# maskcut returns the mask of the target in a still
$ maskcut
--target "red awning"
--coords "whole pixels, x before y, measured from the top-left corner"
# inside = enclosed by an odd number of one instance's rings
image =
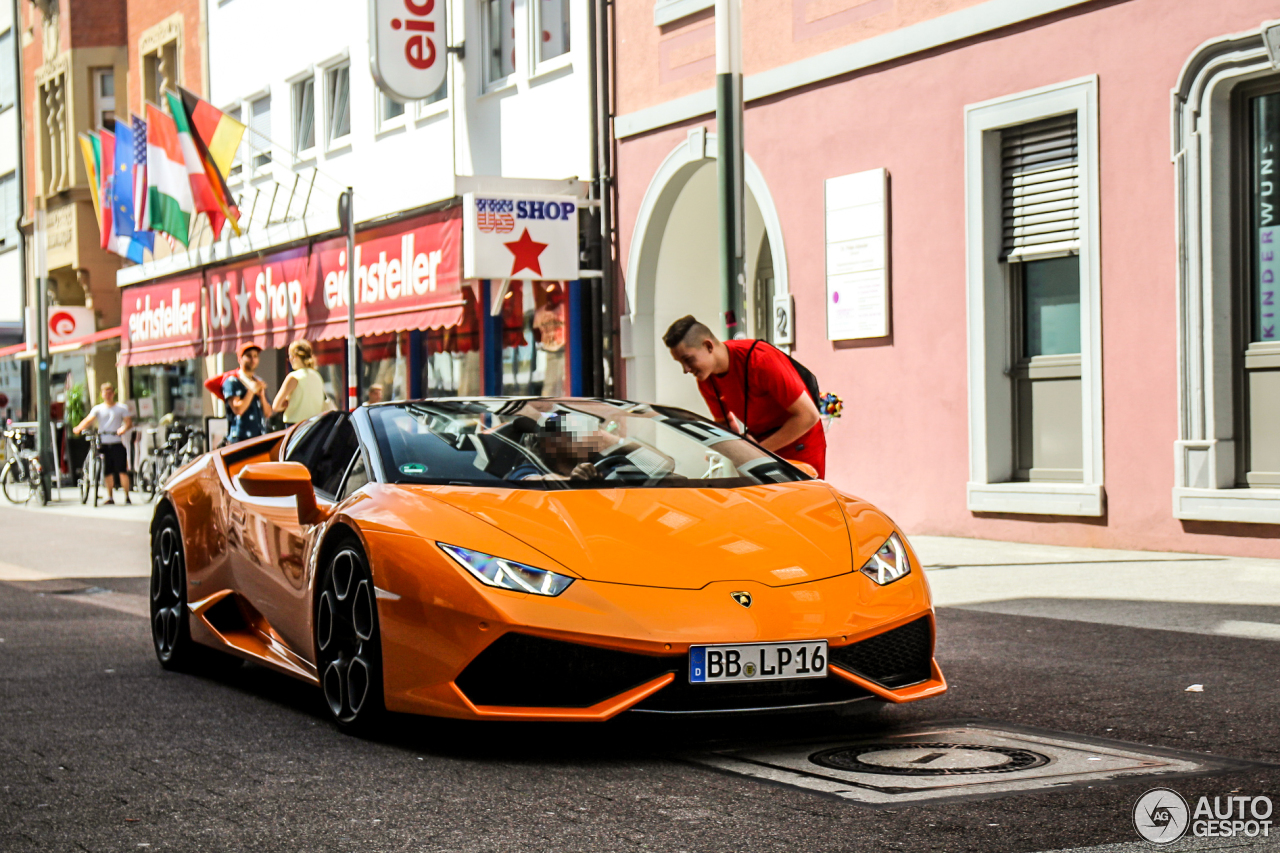
[[[118,326],[108,329],[100,330],[90,335],[50,347],[48,352],[52,355],[72,353],[85,347],[103,341],[120,337],[122,329]],[[23,359],[35,358],[37,353],[36,348],[28,349],[27,344],[23,343],[0,349],[0,358],[14,356]]]
[[[465,301],[458,299],[414,311],[399,313],[394,309],[360,316],[356,321],[356,335],[361,338],[395,332],[448,328],[458,325],[462,320]],[[340,322],[331,321],[324,324],[308,326],[307,337],[315,342],[347,337],[348,326],[345,319]]]

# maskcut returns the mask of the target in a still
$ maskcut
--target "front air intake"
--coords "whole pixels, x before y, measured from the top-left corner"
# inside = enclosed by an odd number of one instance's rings
[[[829,648],[829,659],[831,664],[868,679],[886,688],[896,689],[927,681],[931,675],[931,665],[934,641],[932,627],[926,615],[909,623],[853,644]]]

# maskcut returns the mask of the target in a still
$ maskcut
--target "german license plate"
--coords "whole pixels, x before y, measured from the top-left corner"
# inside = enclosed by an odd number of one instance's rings
[[[805,642],[694,646],[690,648],[689,682],[694,683],[715,683],[814,678],[827,676],[827,641],[820,640]]]

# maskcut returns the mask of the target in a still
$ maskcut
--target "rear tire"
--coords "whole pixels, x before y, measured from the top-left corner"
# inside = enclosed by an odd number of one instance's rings
[[[367,735],[385,715],[380,634],[375,591],[367,560],[358,542],[353,538],[342,541],[326,563],[319,578],[314,627],[317,655],[317,671],[329,715],[340,729],[350,734]]]
[[[150,607],[153,643],[160,665],[169,670],[191,671],[203,656],[202,649],[191,639],[187,601],[187,583],[185,567],[185,552],[177,519],[171,512],[165,512],[152,535],[152,567],[150,591]]]
[[[80,498],[82,504],[87,504],[91,487],[91,480],[94,468],[92,460],[92,453],[85,460],[78,483]]]

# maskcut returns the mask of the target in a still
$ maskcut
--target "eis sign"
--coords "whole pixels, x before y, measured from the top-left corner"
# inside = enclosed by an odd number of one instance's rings
[[[464,277],[469,279],[572,280],[579,278],[579,260],[577,199],[566,196],[521,196],[480,193],[464,194]]]
[[[447,0],[369,0],[371,45],[370,58],[372,75],[382,91],[400,102],[426,98],[436,92],[444,82],[446,74],[445,7]]]

